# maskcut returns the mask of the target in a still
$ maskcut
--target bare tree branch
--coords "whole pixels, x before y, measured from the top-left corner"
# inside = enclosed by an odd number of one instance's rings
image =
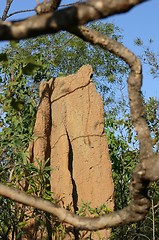
[[[35,9],[27,9],[25,10],[21,10],[14,12],[11,13],[6,16],[5,20],[10,17],[17,14],[29,12],[35,12]],[[65,7],[75,5],[72,3],[68,4],[63,4],[58,7]]]
[[[142,220],[145,215],[147,212],[149,205],[149,201],[140,200],[140,207],[136,210],[135,205],[131,205],[126,208],[122,210],[111,213],[109,215],[98,217],[93,218],[83,217],[76,215],[64,209],[59,207],[59,206],[42,199],[35,196],[30,196],[25,193],[22,192],[12,188],[6,186],[0,183],[0,194],[11,199],[20,203],[22,203],[28,206],[31,206],[41,210],[46,211],[53,214],[58,217],[61,222],[65,222],[70,224],[82,230],[96,230],[100,229],[113,227],[117,226],[121,224],[126,224]]]
[[[147,125],[147,123],[144,117],[145,112],[144,111],[143,99],[141,94],[142,78],[142,68],[140,60],[130,51],[121,44],[112,39],[109,38],[104,35],[103,34],[96,31],[83,26],[76,28],[70,30],[70,32],[81,38],[85,41],[89,42],[94,45],[98,45],[102,48],[109,51],[122,59],[129,65],[131,70],[128,81],[129,98],[130,104],[131,116],[133,123],[133,124],[138,135],[138,137],[140,144],[140,156],[144,157],[145,158],[149,158],[153,153],[152,148],[152,144],[150,135],[150,131]]]
[[[20,10],[7,15],[6,18],[6,19],[14,15],[27,12],[32,12],[36,10],[33,9],[29,9],[25,10]]]
[[[107,17],[118,13],[122,13],[128,11],[136,5],[148,0],[117,0],[119,1],[113,0],[90,0],[85,3],[78,3],[71,7],[60,10],[55,11],[55,13],[46,13],[41,15],[37,15],[23,20],[18,21],[6,22],[0,22],[0,40],[18,40],[38,36],[42,34],[55,33],[61,30],[67,30],[78,25],[81,25],[89,22],[95,20]]]
[[[13,1],[14,0],[7,0],[6,2],[6,6],[3,13],[2,17],[2,21],[5,21],[7,17],[7,14]]]

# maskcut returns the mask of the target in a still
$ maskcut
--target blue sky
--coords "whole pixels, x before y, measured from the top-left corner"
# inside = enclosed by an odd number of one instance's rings
[[[140,54],[139,47],[135,46],[134,43],[134,39],[138,37],[139,37],[143,40],[145,44],[148,44],[148,39],[153,39],[153,48],[155,52],[159,52],[159,30],[157,26],[159,22],[159,1],[157,0],[150,0],[148,1],[135,7],[128,12],[124,14],[113,16],[107,19],[108,22],[112,22],[116,25],[123,29],[124,40],[123,44],[127,47],[137,55],[139,55]],[[144,93],[146,97],[152,96],[157,97],[159,98],[159,79],[153,79],[151,75],[149,73],[147,66],[143,66],[144,79],[143,80],[143,93]]]
[[[143,40],[146,45],[149,39],[153,39],[153,48],[155,52],[159,52],[159,31],[158,27],[159,19],[159,0],[149,0],[144,3],[137,6],[128,12],[123,14],[115,15],[106,19],[105,22],[111,22],[118,26],[123,30],[123,34],[124,38],[123,41],[124,45],[134,52],[137,55],[141,54],[139,48],[134,45],[134,39],[139,37]],[[143,92],[146,97],[153,96],[159,98],[159,79],[153,79],[149,72],[148,67],[144,65],[143,71],[144,69]],[[14,0],[11,8],[10,13],[20,10],[29,9],[33,9],[36,5],[36,0]],[[13,16],[10,20],[16,19],[20,19],[34,14],[34,12],[27,13],[29,14],[24,13]],[[6,0],[1,0],[0,16],[2,13],[5,6]],[[76,1],[74,1],[63,0],[61,4],[64,4]],[[0,47],[4,45],[5,42],[0,44]]]

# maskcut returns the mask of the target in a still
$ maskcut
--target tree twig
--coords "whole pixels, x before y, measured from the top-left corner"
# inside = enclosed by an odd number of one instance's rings
[[[7,17],[7,14],[13,1],[14,0],[7,0],[6,2],[6,6],[3,13],[2,17],[2,21],[5,21]]]
[[[6,18],[6,19],[14,15],[27,12],[32,12],[36,10],[33,9],[30,9],[26,10],[20,10],[7,15]]]

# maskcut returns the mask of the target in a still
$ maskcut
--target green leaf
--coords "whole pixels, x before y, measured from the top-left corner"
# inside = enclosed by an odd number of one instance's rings
[[[22,70],[23,74],[30,75],[31,75],[38,69],[40,69],[38,68],[42,65],[33,63],[29,63],[27,64],[26,65],[26,66],[22,68]]]
[[[19,41],[10,41],[10,46],[13,48],[17,48],[18,46]]]
[[[19,222],[18,225],[19,228],[23,228],[26,224],[26,221],[22,221],[24,222]]]
[[[11,106],[17,111],[21,111],[23,108],[24,103],[21,101],[17,100],[13,98],[12,97]]]
[[[6,53],[0,53],[0,61],[6,62],[7,60],[8,62],[8,58]]]
[[[143,44],[143,42],[140,38],[136,38],[134,41],[135,45],[140,46],[144,45]]]

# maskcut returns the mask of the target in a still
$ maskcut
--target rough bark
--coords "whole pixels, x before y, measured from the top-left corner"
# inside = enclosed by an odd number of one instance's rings
[[[2,21],[5,21],[7,17],[8,12],[10,8],[13,1],[14,0],[7,0],[6,2],[6,6],[3,12],[2,19],[1,17]]]
[[[145,0],[117,0],[119,1],[113,0],[90,0],[83,3],[79,3],[72,6],[64,9],[58,10],[54,13],[51,12],[40,15],[36,15],[32,17],[25,19],[17,21],[0,22],[0,40],[16,40],[39,36],[42,34],[55,33],[61,30],[69,30],[73,27],[87,23],[95,20],[104,18],[118,13],[122,13],[128,11],[136,5],[147,1]]]

